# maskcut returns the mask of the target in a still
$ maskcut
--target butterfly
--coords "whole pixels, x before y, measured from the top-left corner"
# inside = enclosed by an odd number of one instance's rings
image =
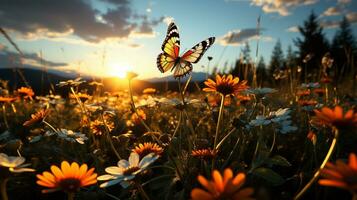
[[[172,22],[168,27],[167,34],[161,48],[163,52],[158,55],[157,60],[157,65],[159,70],[163,73],[167,72],[169,70],[174,71],[174,78],[180,78],[188,74],[192,71],[192,63],[197,63],[202,57],[206,51],[215,41],[215,37],[211,37],[199,43],[186,52],[181,56],[179,56],[180,46],[180,40],[177,26]]]

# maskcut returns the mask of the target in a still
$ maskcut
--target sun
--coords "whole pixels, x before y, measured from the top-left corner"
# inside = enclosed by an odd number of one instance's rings
[[[126,73],[131,70],[129,66],[121,65],[111,65],[109,68],[108,74],[114,76],[121,78],[125,78],[126,77]]]

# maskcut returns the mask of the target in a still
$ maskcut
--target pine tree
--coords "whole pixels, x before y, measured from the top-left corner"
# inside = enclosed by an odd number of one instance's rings
[[[251,54],[250,46],[248,42],[246,42],[242,51],[243,55],[243,62],[246,64],[251,63],[251,58],[250,54]]]
[[[263,57],[261,56],[258,63],[257,68],[256,75],[257,73],[257,83],[259,87],[262,87],[264,83],[264,81],[266,81],[268,76],[267,73],[266,65]]]
[[[269,69],[269,73],[270,77],[272,77],[273,73],[278,70],[282,69],[284,65],[284,56],[281,45],[280,38],[276,43],[273,50],[270,62]]]
[[[302,77],[308,80],[307,76],[311,75],[310,80],[314,76],[318,76],[322,58],[325,53],[329,51],[329,45],[323,33],[323,28],[319,24],[317,17],[312,10],[307,20],[305,20],[303,26],[298,27],[299,31],[303,38],[297,38],[294,42],[297,47],[298,47],[299,51],[299,55],[298,60],[300,65],[304,66],[302,70]],[[308,55],[312,56],[311,59],[304,60],[308,62],[303,62],[304,58]]]
[[[332,56],[334,60],[334,62],[335,70],[334,70],[337,77],[342,77],[347,74],[354,73],[356,72],[356,69],[352,69],[353,65],[353,61],[356,61],[357,56],[357,52],[356,41],[352,31],[350,22],[348,21],[346,17],[344,17],[341,22],[340,25],[339,29],[336,33],[333,39],[332,46]]]
[[[297,64],[296,61],[297,57],[296,59],[296,55],[295,52],[293,52],[291,45],[289,45],[287,50],[286,63],[286,67],[290,69],[295,68]]]

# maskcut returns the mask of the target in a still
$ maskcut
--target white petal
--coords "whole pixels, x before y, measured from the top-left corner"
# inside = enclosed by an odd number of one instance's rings
[[[158,156],[154,156],[155,154],[153,153],[151,153],[149,154],[142,159],[139,164],[140,169],[141,168],[145,168],[158,159]]]
[[[116,180],[112,180],[101,184],[100,187],[103,188],[104,187],[108,187],[116,184],[122,181],[121,179],[114,179]]]
[[[110,166],[112,167],[107,167],[105,170],[107,173],[117,175],[122,175],[123,169],[124,168],[120,168],[115,166]]]
[[[121,168],[128,168],[130,165],[128,161],[123,159],[119,161],[118,161],[117,165]]]
[[[130,154],[129,161],[130,166],[138,166],[139,162],[140,159],[138,154],[134,152],[133,152]]]
[[[97,180],[102,181],[114,179],[117,177],[107,174],[106,175],[102,175],[98,177],[97,176]]]

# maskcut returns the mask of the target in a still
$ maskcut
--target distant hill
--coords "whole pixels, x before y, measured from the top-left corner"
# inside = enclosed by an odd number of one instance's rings
[[[170,75],[163,77],[158,77],[154,78],[146,79],[146,81],[151,82],[167,82],[165,81],[173,82],[177,82],[177,81],[170,73]],[[202,72],[193,72],[191,73],[192,77],[192,81],[199,82],[201,82],[205,80],[206,78],[206,73]],[[187,75],[181,80],[186,82],[190,75]]]
[[[65,81],[67,80],[76,78],[76,74],[70,75],[68,73],[56,72],[43,72],[42,70],[25,68],[26,69],[20,69],[26,80],[35,92],[37,94],[47,94],[51,88],[51,84],[54,87],[56,92],[64,95],[68,93],[68,89],[64,89],[54,86],[61,81]],[[144,89],[150,87],[156,88],[160,91],[164,91],[169,90],[173,91],[177,90],[177,81],[172,77],[164,78],[157,78],[145,80],[133,80],[133,88],[135,92],[140,93]],[[0,68],[0,80],[8,80],[9,82],[10,89],[14,89],[18,88],[22,86],[26,86],[19,74],[14,71],[14,69],[4,68]],[[96,81],[103,82],[105,87],[104,88],[105,91],[113,91],[124,90],[128,89],[128,83],[125,79],[121,79],[114,77],[109,78],[105,78],[102,80],[98,77]],[[189,91],[195,90],[198,88],[192,83],[195,82],[201,83],[205,78],[205,73],[193,73],[193,78],[188,88]],[[80,89],[85,89],[90,92],[93,88],[87,84],[82,84]],[[91,77],[82,77],[82,79],[89,82],[93,81]],[[186,81],[188,77],[184,79]]]

